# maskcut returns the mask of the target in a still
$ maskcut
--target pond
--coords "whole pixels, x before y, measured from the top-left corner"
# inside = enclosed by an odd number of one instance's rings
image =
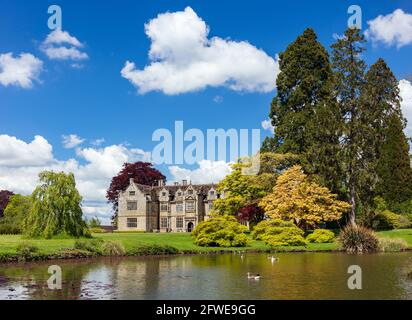
[[[273,261],[265,254],[238,254],[156,257],[105,258],[90,260],[60,261],[13,265],[0,265],[0,299],[182,299],[196,300],[211,299],[412,299],[412,280],[408,279],[407,274],[412,268],[412,253],[403,253],[360,255],[350,255],[342,253],[280,253],[275,255],[279,260]],[[53,264],[60,265],[62,272],[62,290],[50,290],[47,285],[48,267]],[[349,276],[347,268],[352,265],[359,265],[362,269],[362,290],[349,290],[347,283]],[[247,278],[247,272],[258,273],[262,276],[259,280]]]

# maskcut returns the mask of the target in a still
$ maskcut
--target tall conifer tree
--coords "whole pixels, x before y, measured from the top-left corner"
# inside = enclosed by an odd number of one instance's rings
[[[346,31],[343,37],[339,38],[336,43],[332,46],[333,51],[332,64],[335,74],[337,98],[338,100],[343,123],[343,159],[346,167],[347,177],[346,181],[351,210],[349,214],[349,222],[355,225],[355,218],[357,210],[360,178],[362,174],[362,124],[359,120],[359,116],[361,107],[361,94],[365,79],[365,70],[366,66],[361,56],[364,51],[364,37],[358,29],[354,28]]]

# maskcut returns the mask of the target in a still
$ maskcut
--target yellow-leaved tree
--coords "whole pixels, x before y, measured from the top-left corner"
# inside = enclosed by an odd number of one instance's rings
[[[265,214],[274,219],[291,220],[299,227],[305,229],[309,227],[316,227],[321,223],[329,221],[335,221],[341,218],[342,214],[348,211],[350,205],[346,202],[337,200],[337,195],[330,192],[328,188],[321,186],[314,182],[309,181],[308,177],[303,172],[301,166],[293,166],[278,177],[277,182],[271,193],[267,195],[260,201],[259,206],[264,210]]]

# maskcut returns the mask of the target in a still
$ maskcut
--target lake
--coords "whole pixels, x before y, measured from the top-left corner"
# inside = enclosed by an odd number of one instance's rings
[[[406,275],[412,268],[412,253],[395,253],[360,255],[350,255],[342,253],[279,253],[273,255],[280,260],[272,263],[267,254],[237,254],[154,257],[103,258],[90,260],[60,261],[12,265],[0,265],[0,299],[182,299],[196,300],[211,299],[412,299],[412,280]],[[48,267],[53,264],[60,266],[62,271],[62,290],[50,290],[47,285]],[[347,283],[350,274],[347,273],[349,265],[359,265],[362,269],[362,290],[349,290]],[[258,280],[248,279],[247,272],[260,274],[262,278]]]

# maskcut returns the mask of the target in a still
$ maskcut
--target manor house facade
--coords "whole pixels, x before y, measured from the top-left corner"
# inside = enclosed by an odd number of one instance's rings
[[[125,231],[164,232],[191,232],[198,223],[209,218],[214,201],[222,196],[217,192],[214,184],[196,185],[189,184],[184,179],[181,184],[177,183],[167,186],[162,180],[158,186],[153,187],[137,184],[130,178],[130,183],[126,190],[119,194],[118,207],[118,231]]]

